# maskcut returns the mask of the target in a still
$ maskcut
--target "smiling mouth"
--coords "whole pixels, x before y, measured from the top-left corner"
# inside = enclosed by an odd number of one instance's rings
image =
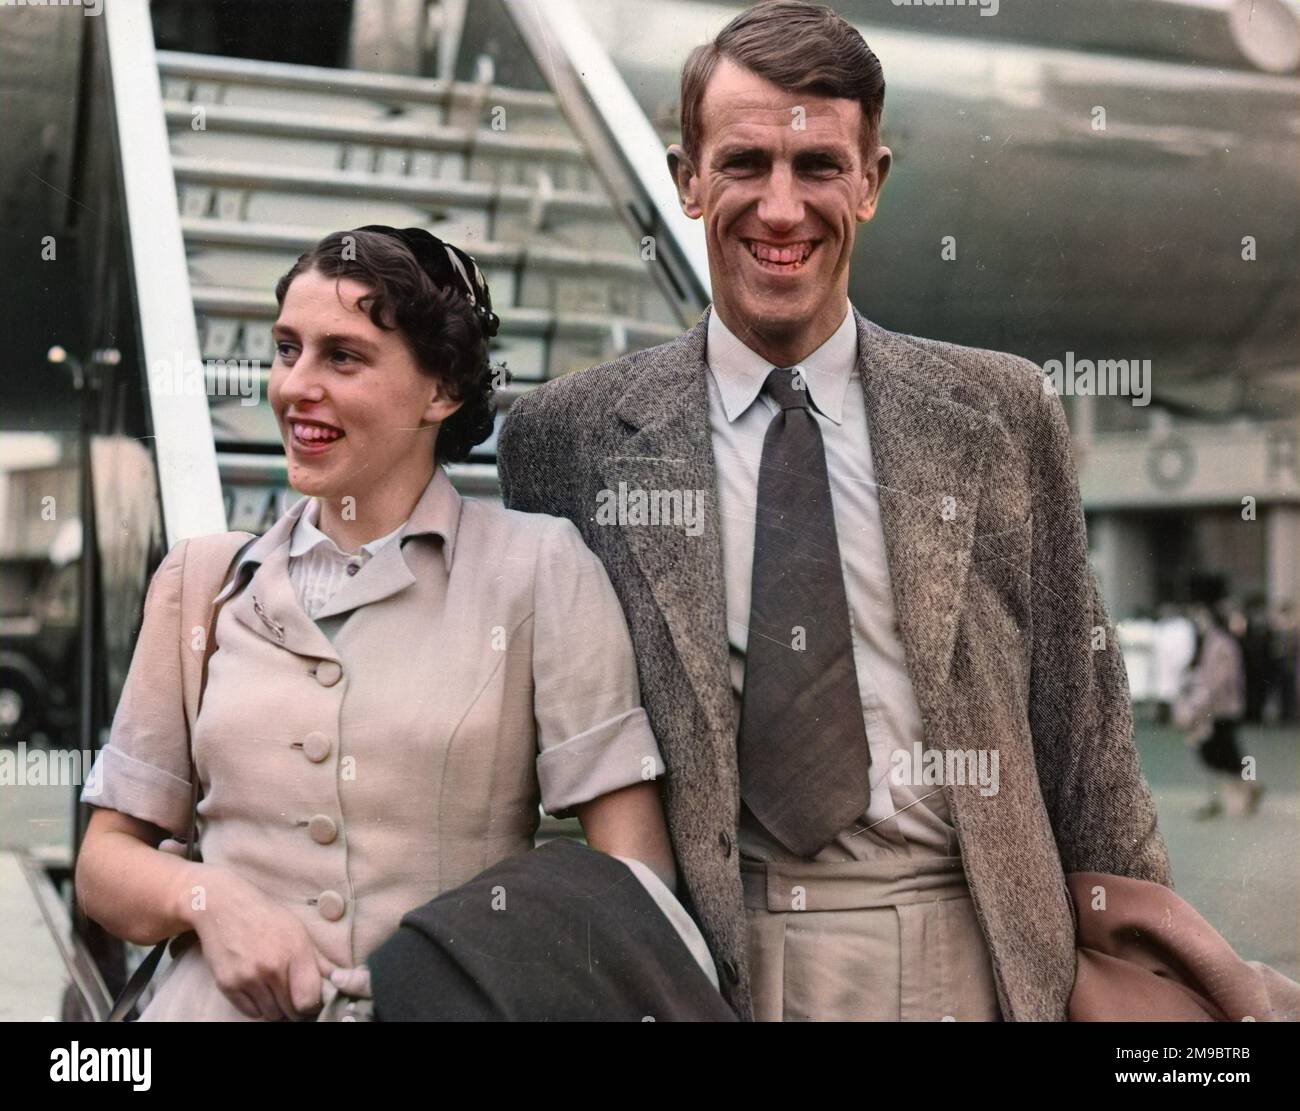
[[[319,423],[290,420],[292,443],[297,449],[309,452],[323,451],[346,435],[340,428]]]
[[[745,245],[750,255],[761,268],[773,273],[795,273],[805,267],[809,258],[819,244],[815,241],[803,241],[788,245],[776,246],[752,240],[745,240]]]

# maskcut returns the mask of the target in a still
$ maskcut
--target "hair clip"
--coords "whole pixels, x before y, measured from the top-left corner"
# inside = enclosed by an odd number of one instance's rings
[[[401,241],[435,286],[444,289],[455,289],[465,296],[474,312],[485,338],[493,338],[499,330],[500,319],[491,309],[491,300],[488,285],[472,255],[420,228],[399,229],[384,225],[368,225],[355,230],[379,233]]]

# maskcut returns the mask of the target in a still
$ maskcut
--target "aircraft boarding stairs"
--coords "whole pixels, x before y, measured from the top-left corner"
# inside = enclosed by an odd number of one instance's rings
[[[299,254],[328,232],[373,223],[423,227],[474,254],[484,272],[502,325],[489,357],[509,371],[509,383],[498,392],[498,428],[514,397],[542,381],[674,337],[683,329],[678,313],[656,283],[636,241],[617,213],[551,94],[495,86],[490,57],[479,58],[480,82],[473,84],[159,51],[158,66],[201,355],[207,365],[209,408],[229,527],[261,531],[284,505],[284,461],[265,386],[273,355],[274,285]],[[450,469],[459,488],[472,495],[496,496],[495,433],[468,462]],[[238,395],[236,369],[257,374],[256,406]]]

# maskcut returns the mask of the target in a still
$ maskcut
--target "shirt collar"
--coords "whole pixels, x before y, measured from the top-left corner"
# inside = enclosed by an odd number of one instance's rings
[[[707,336],[706,361],[718,387],[728,421],[734,421],[753,405],[774,365],[743,343],[723,321],[715,305],[709,315]],[[846,392],[857,365],[857,326],[851,306],[846,305],[845,317],[834,333],[817,349],[799,363],[812,402],[819,411],[837,425],[841,423]]]
[[[350,553],[343,552],[331,538],[320,530],[318,526],[321,506],[318,498],[309,498],[306,505],[293,530],[290,541],[289,556],[295,558],[304,555],[319,545],[324,544],[341,558],[348,558]],[[387,535],[362,545],[362,551],[368,556],[372,556],[387,543],[397,537],[405,522]]]
[[[441,465],[436,465],[433,475],[408,519],[395,533],[399,545],[413,536],[436,535],[442,539],[442,553],[447,572],[451,572],[456,539],[461,513],[462,499]],[[307,550],[316,542],[308,542],[307,546],[295,552],[294,543],[298,526],[313,499],[303,498],[287,509],[268,531],[251,543],[242,553],[226,587],[217,598],[223,599],[233,593],[241,581],[240,572],[246,564],[260,565],[283,544],[289,544],[291,556]],[[392,538],[391,534],[366,545],[376,551]],[[313,531],[320,532],[309,519]],[[310,537],[310,533],[304,530],[304,537]]]

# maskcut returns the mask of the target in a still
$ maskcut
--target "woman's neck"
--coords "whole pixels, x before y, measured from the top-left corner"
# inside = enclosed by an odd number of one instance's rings
[[[320,513],[317,527],[344,552],[356,552],[365,544],[393,532],[409,517],[433,476],[435,467],[431,464],[409,476],[390,475],[380,487],[355,496],[347,495],[320,498]]]

